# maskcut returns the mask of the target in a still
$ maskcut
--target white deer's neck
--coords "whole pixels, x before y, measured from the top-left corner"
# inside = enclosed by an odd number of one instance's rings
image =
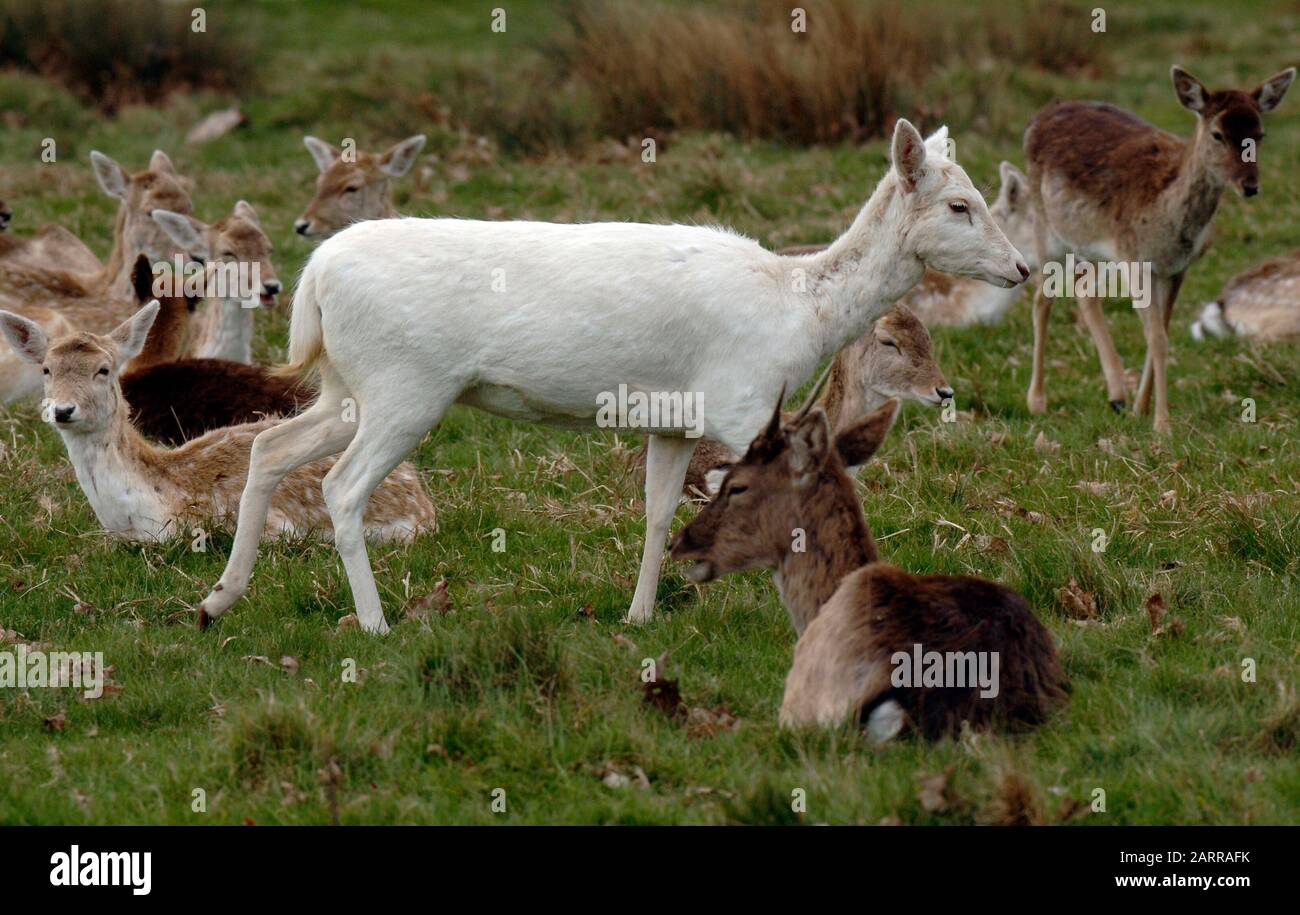
[[[811,257],[808,263],[808,290],[814,301],[823,330],[822,359],[829,357],[866,332],[873,321],[885,312],[919,281],[924,271],[921,261],[905,251],[904,204],[895,176],[890,172],[879,184],[848,230],[824,251]]]
[[[193,347],[193,355],[198,358],[222,359],[245,363],[252,363],[252,344],[255,309],[243,307],[242,301],[235,299],[210,299],[201,322],[198,336]]]
[[[119,408],[111,427],[101,432],[86,433],[60,430],[78,481],[100,523],[106,530],[140,540],[162,540],[173,534],[173,520],[165,505],[158,481],[150,479],[141,460],[144,444],[129,424],[124,408]]]

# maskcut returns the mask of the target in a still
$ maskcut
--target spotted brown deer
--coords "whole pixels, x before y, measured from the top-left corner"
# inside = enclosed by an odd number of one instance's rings
[[[1170,430],[1167,388],[1168,325],[1186,271],[1209,245],[1212,221],[1224,188],[1230,185],[1246,198],[1258,194],[1260,186],[1256,151],[1263,134],[1261,114],[1276,109],[1296,75],[1295,67],[1281,72],[1252,91],[1212,90],[1177,65],[1170,72],[1179,102],[1196,115],[1196,126],[1190,140],[1159,129],[1123,109],[1102,102],[1057,102],[1040,111],[1027,126],[1024,143],[1036,238],[1036,258],[1043,270],[1071,253],[1084,260],[1150,265],[1153,286],[1147,303],[1138,303],[1146,340],[1146,361],[1133,406],[1136,413],[1148,413],[1154,396],[1153,425],[1159,434]],[[1100,298],[1085,297],[1078,303],[1098,350],[1112,407],[1122,409],[1127,394],[1122,364],[1105,323]],[[1041,281],[1034,303],[1033,372],[1027,398],[1031,413],[1046,412],[1044,381],[1046,344],[1052,301]]]
[[[783,726],[835,726],[856,717],[875,739],[888,739],[908,720],[930,739],[957,733],[964,720],[973,728],[1000,727],[1015,729],[1040,724],[1065,696],[1066,684],[1051,636],[1019,594],[999,584],[978,578],[912,574],[881,561],[846,466],[863,465],[880,446],[898,413],[898,401],[890,401],[835,435],[824,412],[810,404],[783,425],[779,403],[766,429],[752,442],[743,459],[728,471],[716,499],[675,537],[672,557],[693,562],[687,576],[699,583],[747,569],[770,568],[799,637],[779,717]],[[900,653],[911,656],[917,648],[945,657],[981,655],[996,660],[993,695],[983,694],[973,683],[933,685],[895,680],[893,664]]]
[[[186,350],[188,356],[251,363],[255,315],[259,307],[272,307],[282,287],[271,261],[272,243],[262,228],[255,209],[244,200],[238,200],[230,215],[210,225],[189,216],[162,209],[153,212],[152,217],[177,247],[204,266],[204,284],[208,295],[193,337]],[[248,271],[248,280],[257,279],[257,288],[241,289],[236,279],[239,270]]]
[[[0,297],[9,302],[41,303],[51,296],[131,300],[131,272],[136,256],[143,253],[152,261],[170,261],[178,250],[150,214],[160,208],[188,215],[192,208],[189,192],[190,181],[179,175],[167,154],[156,149],[146,170],[130,176],[118,163],[96,150],[91,153],[92,167],[103,191],[120,202],[115,224],[113,246],[108,259],[102,264],[74,235],[56,226],[42,231],[49,233],[34,240],[0,236]]]
[[[938,406],[954,395],[935,359],[930,336],[925,326],[906,306],[898,305],[876,322],[871,331],[836,354],[825,386],[819,393],[817,402],[827,414],[833,430],[839,432],[892,397]],[[697,445],[688,467],[683,492],[689,497],[701,493],[711,493],[710,474],[739,460],[735,453],[716,441],[704,439]],[[645,448],[638,452],[637,465],[644,468]]]
[[[1229,280],[1216,300],[1205,305],[1200,316],[1190,327],[1194,339],[1201,340],[1208,336],[1236,336],[1263,341],[1275,341],[1300,336],[1300,249],[1262,262],[1238,274]]]
[[[329,236],[358,221],[397,216],[393,203],[390,182],[405,175],[413,165],[426,139],[424,135],[414,135],[396,144],[380,155],[356,150],[348,154],[313,136],[304,136],[304,142],[319,170],[314,197],[294,225],[296,233],[308,237]]]
[[[43,369],[45,396],[42,416],[60,433],[83,490],[103,528],[129,540],[157,541],[190,534],[192,524],[226,526],[235,519],[254,438],[280,421],[273,419],[213,431],[173,450],[151,446],[131,424],[119,384],[119,373],[142,351],[159,310],[158,302],[151,302],[105,336],[75,331],[48,340],[39,324],[12,313],[0,310],[0,329],[20,356]],[[406,540],[435,526],[435,513],[416,468],[404,462],[378,486],[365,508],[364,533],[376,539]],[[263,525],[268,533],[326,536],[333,532],[320,484],[335,462],[330,457],[297,467],[273,500]]]
[[[602,394],[624,388],[655,392],[697,392],[707,405],[699,431],[739,452],[765,421],[765,404],[783,388],[797,386],[889,309],[918,280],[926,265],[1013,286],[1026,280],[1030,271],[988,215],[987,207],[961,167],[947,158],[946,128],[926,140],[906,120],[898,120],[893,139],[893,164],[847,231],[821,254],[783,258],[741,235],[715,227],[629,223],[566,224],[452,219],[380,219],[357,223],[322,243],[308,261],[294,295],[288,371],[320,376],[321,392],[313,407],[258,437],[240,510],[235,541],[222,579],[197,608],[200,622],[225,614],[244,592],[252,574],[269,499],[285,474],[305,462],[345,449],[323,486],[362,629],[377,634],[388,629],[358,521],[369,493],[456,403],[531,422],[591,429],[600,423]],[[667,534],[696,441],[672,423],[650,428],[646,481],[646,539],[628,620],[640,623],[652,615]],[[356,402],[360,423],[340,422],[341,400]]]

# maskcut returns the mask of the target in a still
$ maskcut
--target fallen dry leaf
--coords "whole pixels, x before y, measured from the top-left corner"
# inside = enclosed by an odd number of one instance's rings
[[[948,802],[946,796],[949,774],[946,770],[938,774],[929,776],[922,776],[920,782],[921,786],[916,798],[925,812],[938,812],[947,808]]]
[[[1055,454],[1060,452],[1061,448],[1061,444],[1055,441],[1049,440],[1046,436],[1044,432],[1040,431],[1034,443],[1034,447],[1037,452],[1047,454]]]
[[[342,632],[351,629],[355,629],[359,628],[359,620],[356,614],[352,613],[340,618],[337,624],[337,631]]]
[[[292,656],[286,655],[281,657],[279,663],[282,670],[291,675],[297,675],[300,665],[298,659]]]
[[[66,717],[62,711],[52,716],[45,718],[43,723],[46,729],[51,732],[61,732],[65,731]]]
[[[1091,592],[1084,591],[1075,578],[1071,578],[1066,586],[1058,590],[1057,594],[1059,603],[1068,617],[1077,620],[1092,620],[1097,618],[1098,612],[1095,597]]]
[[[431,593],[410,601],[405,608],[405,616],[412,619],[427,618],[431,612],[436,612],[440,615],[445,615],[452,611],[452,606],[448,591],[448,583],[444,577],[436,582]]]
[[[1150,626],[1153,633],[1158,632],[1164,615],[1165,607],[1164,599],[1161,593],[1157,592],[1149,597],[1145,603],[1145,608],[1150,622]]]

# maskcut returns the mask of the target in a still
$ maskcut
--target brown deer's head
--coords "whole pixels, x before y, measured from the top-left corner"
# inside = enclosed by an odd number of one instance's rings
[[[266,307],[274,305],[282,285],[271,262],[272,244],[260,224],[256,211],[247,201],[239,200],[230,215],[209,226],[190,216],[164,210],[153,211],[153,219],[188,256],[205,266],[207,296],[229,300],[246,299],[249,307],[259,304]],[[246,275],[239,276],[241,268]]]
[[[929,332],[912,311],[903,305],[897,305],[876,322],[871,332],[850,348],[848,358],[858,361],[853,370],[870,402],[893,397],[936,405],[953,396],[953,392],[936,361]]]
[[[91,151],[92,167],[103,192],[120,201],[118,223],[127,255],[142,251],[153,261],[170,260],[177,251],[169,236],[150,218],[154,209],[164,209],[187,215],[193,210],[189,192],[192,182],[178,174],[169,157],[162,150],[155,150],[146,170],[132,175],[111,158],[97,151]]]
[[[413,165],[426,139],[424,135],[415,135],[396,144],[382,154],[355,151],[347,154],[315,137],[307,136],[303,141],[319,169],[314,197],[294,225],[296,233],[309,237],[332,235],[355,222],[394,216],[389,180],[404,176]]]
[[[62,432],[92,434],[108,431],[123,403],[118,377],[125,366],[142,351],[160,307],[158,302],[151,301],[106,336],[75,331],[49,340],[40,326],[32,320],[0,310],[0,329],[21,358],[42,367],[44,378],[43,418]]]
[[[1246,197],[1254,196],[1259,192],[1258,145],[1264,133],[1260,114],[1273,110],[1279,104],[1296,75],[1294,66],[1272,77],[1252,91],[1227,90],[1211,91],[1192,75],[1178,66],[1173,66],[1171,74],[1176,94],[1181,104],[1196,114],[1198,119],[1198,136],[1207,132],[1211,150],[1209,161],[1211,173]]]
[[[725,474],[717,497],[675,537],[671,552],[674,559],[695,561],[687,576],[699,583],[733,572],[759,568],[775,568],[796,546],[795,530],[818,531],[828,518],[847,507],[860,514],[852,480],[845,468],[864,464],[883,442],[897,415],[899,403],[892,399],[832,439],[829,422],[820,407],[802,411],[782,427],[779,402],[768,427],[754,439],[744,457]]]

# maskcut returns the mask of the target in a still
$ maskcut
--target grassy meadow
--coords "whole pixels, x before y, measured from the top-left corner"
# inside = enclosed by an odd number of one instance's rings
[[[1069,706],[1034,734],[869,746],[856,731],[784,734],[775,723],[795,636],[767,574],[736,576],[697,589],[667,560],[657,619],[642,628],[624,625],[642,545],[642,493],[626,458],[640,443],[628,435],[583,435],[524,425],[456,407],[413,455],[439,510],[441,531],[406,547],[370,547],[392,634],[376,639],[338,622],[353,611],[344,570],[329,542],[265,542],[247,598],[205,633],[194,628],[192,607],[220,575],[232,538],[219,532],[207,547],[125,545],[100,532],[57,436],[27,403],[0,409],[0,635],[53,648],[104,652],[115,689],[92,702],[67,689],[0,690],[0,824],[612,823],[1199,824],[1300,823],[1300,447],[1300,345],[1193,344],[1187,324],[1237,270],[1300,245],[1300,88],[1266,122],[1258,198],[1223,197],[1213,248],[1190,272],[1172,322],[1170,384],[1174,435],[1155,438],[1148,419],[1111,413],[1093,347],[1060,302],[1050,343],[1049,415],[1030,417],[1025,404],[1032,338],[1027,294],[999,326],[932,330],[940,362],[957,394],[957,422],[912,404],[860,481],[861,499],[884,556],[912,571],[984,575],[1021,590],[1052,632],[1074,688]],[[394,186],[402,213],[487,218],[723,223],[770,246],[827,241],[848,224],[887,167],[879,134],[816,142],[717,128],[662,131],[655,163],[641,161],[639,137],[601,135],[590,93],[531,77],[563,65],[566,5],[264,0],[221,5],[208,25],[249,33],[257,72],[238,98],[249,124],[203,147],[184,144],[187,130],[236,96],[206,89],[105,113],[77,93],[30,72],[0,71],[0,195],[13,209],[17,235],[59,221],[106,257],[116,203],[100,192],[87,161],[96,148],[136,171],[161,147],[195,183],[196,216],[212,223],[242,197],[258,208],[284,279],[295,277],[315,243],[292,233],[316,175],[303,133],[377,150],[417,131],[431,137],[416,167]],[[893,10],[908,31],[945,30],[944,12],[973,10],[1036,47],[1051,39],[1083,55],[1077,64],[958,52],[889,92],[925,107],[888,109],[929,130],[949,122],[962,166],[992,201],[1002,158],[1021,164],[1020,133],[1033,112],[1056,97],[1106,98],[1182,134],[1193,126],[1171,90],[1167,68],[1177,61],[1213,87],[1252,86],[1296,60],[1300,3],[1110,3],[1106,32],[1096,35],[1081,7],[925,1]],[[665,654],[684,703],[673,715],[644,699],[640,663]],[[1141,324],[1126,301],[1107,307],[1125,365],[1141,369]],[[262,316],[255,356],[266,363],[284,357],[288,309]],[[507,31],[490,31],[492,5],[508,9]],[[41,161],[44,139],[56,141],[57,162]],[[1243,423],[1243,398],[1255,400],[1256,421]],[[496,528],[507,531],[504,552],[491,550]]]

